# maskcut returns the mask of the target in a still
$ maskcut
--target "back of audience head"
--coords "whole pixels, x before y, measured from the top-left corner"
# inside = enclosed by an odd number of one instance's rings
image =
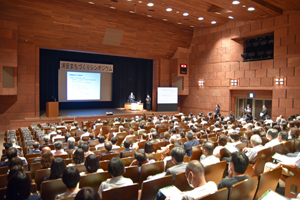
[[[125,140],[127,141],[124,141],[124,147],[126,148],[130,148],[131,142],[129,140]]]
[[[152,137],[153,139],[157,139],[158,135],[157,132],[152,132]]]
[[[110,141],[106,141],[108,142],[105,142],[104,146],[107,151],[111,151],[112,149],[112,143]]]
[[[221,134],[218,139],[218,144],[221,146],[225,146],[227,143],[227,138],[225,134]]]
[[[86,169],[88,173],[93,173],[97,171],[100,166],[100,163],[98,159],[97,155],[93,154],[91,154],[88,156],[87,157],[84,164],[85,164]]]
[[[145,140],[147,139],[148,135],[145,133],[142,134],[142,139]]]
[[[45,135],[43,138],[44,142],[47,143],[49,142],[50,138],[48,135]]]
[[[63,171],[64,171],[66,167],[65,162],[62,158],[58,157],[57,157],[53,159],[51,166],[51,170],[49,178],[49,180],[55,179],[62,178]]]
[[[118,157],[114,157],[109,161],[108,166],[108,171],[111,176],[114,177],[120,176],[124,174],[125,172],[125,167],[123,161]]]
[[[12,176],[16,173],[20,171],[24,171],[23,166],[19,165],[16,165],[14,166],[10,168],[9,167],[9,171],[7,177],[7,181],[9,181]]]
[[[100,200],[100,197],[98,193],[94,188],[90,187],[83,187],[77,194],[74,199],[75,200]]]
[[[69,145],[72,146],[75,144],[75,138],[73,137],[69,137],[67,141],[68,141]]]
[[[82,148],[82,146],[85,142],[83,140],[79,140],[77,143],[77,147],[80,148]]]
[[[62,178],[63,183],[65,184],[68,189],[72,189],[76,188],[79,183],[80,179],[80,175],[78,169],[75,167],[71,167],[73,166],[66,168],[63,173]]]
[[[253,134],[253,131],[249,130],[247,130],[244,132],[244,136],[248,141],[250,139]]]
[[[147,159],[147,157],[145,153],[142,149],[137,150],[134,154],[134,157],[137,161],[141,163],[146,161]]]
[[[183,162],[184,157],[185,153],[185,150],[183,148],[179,147],[174,147],[171,151],[170,153],[172,158],[173,158],[175,159],[177,163]]]
[[[255,145],[259,145],[262,144],[262,140],[260,136],[256,134],[254,135],[252,135],[250,139],[251,142],[255,143]]]
[[[61,150],[63,146],[62,142],[60,141],[56,141],[54,144],[55,149],[57,150]]]
[[[12,143],[6,143],[4,146],[6,151],[11,147],[12,147]]]
[[[185,138],[185,133],[183,132],[178,133],[180,134],[181,138]]]
[[[199,184],[204,181],[205,183],[205,179],[204,175],[205,171],[203,165],[197,160],[193,160],[189,162],[186,167],[185,174],[188,182],[190,186],[194,188],[194,187],[198,187]],[[194,183],[197,182],[199,183]],[[198,185],[195,185],[196,184]]]
[[[278,135],[279,141],[283,142],[281,141],[287,141],[288,139],[288,133],[285,131],[280,131]]]
[[[245,154],[246,153],[240,152],[234,152],[233,154],[232,152],[231,159],[231,163],[233,163],[234,169],[235,172],[239,174],[244,174],[247,168],[249,163],[249,159],[248,158]]]
[[[153,147],[153,143],[149,142],[146,142],[145,145],[145,153],[152,153],[154,149]]]
[[[214,145],[215,144],[209,141],[208,141],[204,143],[203,146],[203,150],[205,150],[205,151],[207,155],[207,156],[212,155],[213,155]]]
[[[116,137],[112,137],[110,140],[113,145],[115,145],[118,141],[118,139]]]
[[[186,133],[186,136],[188,140],[192,140],[194,135],[193,136],[193,132],[189,131]]]
[[[101,144],[105,142],[105,137],[104,136],[100,136],[98,139],[99,143]]]
[[[7,151],[7,153],[6,154],[9,161],[13,158],[18,156],[17,151],[18,150],[14,147],[10,147]]]
[[[88,128],[87,127],[83,127],[82,131],[85,132],[89,131],[88,130]]]
[[[6,199],[11,200],[17,200],[15,199],[21,200],[28,199],[26,198],[30,195],[31,185],[31,180],[28,174],[21,170],[17,172],[10,178],[10,179],[7,186],[7,194]]]
[[[89,144],[86,142],[82,144],[82,149],[84,152],[88,152],[89,150]]]
[[[23,162],[19,157],[15,157],[11,159],[8,164],[8,168],[10,169],[15,166],[19,165],[23,167]]]
[[[41,159],[41,164],[43,168],[50,168],[53,160],[54,158],[52,153],[50,152],[52,151],[47,151],[43,153]]]
[[[82,164],[84,161],[84,153],[83,149],[76,149],[76,151],[74,153],[73,158],[73,162],[76,164]]]
[[[267,138],[270,140],[276,139],[278,136],[278,131],[275,129],[269,129],[267,133]]]
[[[229,135],[234,141],[238,141],[240,138],[240,134],[239,136],[238,132],[234,131],[235,132],[231,132]]]

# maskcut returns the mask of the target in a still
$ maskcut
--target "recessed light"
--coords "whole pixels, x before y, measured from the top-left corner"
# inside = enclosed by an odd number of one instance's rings
[[[215,12],[215,14],[219,14],[218,15],[222,13],[219,12]]]
[[[147,6],[151,7],[155,5],[153,3],[149,3],[148,2]]]
[[[240,4],[240,2],[236,0],[231,3],[235,5]]]
[[[190,14],[186,12],[182,14],[184,15],[182,16],[188,16]]]
[[[244,7],[246,7],[246,5],[241,6]]]
[[[204,18],[203,17],[199,17],[198,20],[203,20]]]
[[[249,6],[248,11],[254,11],[256,9],[254,7],[250,7]]]
[[[168,19],[163,19],[163,21],[168,21]]]
[[[135,13],[135,11],[129,11],[129,13]]]
[[[87,2],[90,4],[96,4],[93,2]]]
[[[218,22],[215,21],[211,21],[211,24],[216,24]]]
[[[194,28],[194,26],[192,25],[189,27]]]
[[[142,1],[138,1],[138,3],[142,3]]]
[[[234,19],[234,17],[232,16],[227,17],[230,19]]]
[[[126,0],[129,1],[133,1],[131,0]]]
[[[181,22],[177,22],[177,24],[183,24]]]
[[[112,9],[116,9],[117,8],[113,6],[109,7]]]
[[[180,11],[176,11],[177,15],[179,12]]]
[[[168,12],[172,11],[172,8],[167,8],[166,11],[168,11]]]
[[[151,15],[147,15],[147,17],[153,17]]]

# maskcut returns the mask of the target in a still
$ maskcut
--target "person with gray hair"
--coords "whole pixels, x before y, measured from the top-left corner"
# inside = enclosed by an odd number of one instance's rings
[[[262,140],[260,136],[256,134],[251,136],[250,141],[252,148],[246,147],[243,149],[243,152],[245,152],[245,154],[248,158],[250,163],[254,164],[255,163],[257,159],[257,155],[259,151],[265,148],[262,144]]]
[[[66,152],[62,149],[63,145],[61,141],[56,141],[54,144],[55,150],[51,153],[55,156],[60,155],[68,155],[67,152]]]
[[[57,130],[57,136],[56,134],[53,138],[52,136],[52,143],[56,142],[55,141],[55,139],[64,139],[66,138],[62,135],[62,131],[61,130]]]
[[[76,149],[79,148],[74,145],[75,144],[75,140],[74,137],[69,137],[68,140],[68,144],[70,144],[66,147],[64,147],[64,150]]]
[[[18,148],[22,148],[18,145],[17,146],[16,139],[14,138],[10,138],[10,142],[12,145],[12,147]]]
[[[40,149],[41,151],[44,145],[46,146],[51,144],[50,142],[49,144],[50,136],[46,135],[44,135],[43,138],[44,144],[42,144],[40,145]]]
[[[192,147],[195,146],[200,145],[199,141],[197,139],[193,139],[194,134],[192,133],[194,132],[188,131],[186,134],[187,143],[186,141],[184,144],[184,149],[186,153],[187,156],[191,157],[192,155]]]
[[[57,133],[56,134],[56,129],[53,125],[51,128],[50,126],[50,131],[51,131],[48,135],[51,139],[51,135],[56,135]]]
[[[280,143],[277,137],[278,137],[278,130],[271,128],[273,129],[269,129],[266,136],[269,141],[269,142],[265,144],[266,149],[268,147],[272,147],[276,145],[280,144]]]

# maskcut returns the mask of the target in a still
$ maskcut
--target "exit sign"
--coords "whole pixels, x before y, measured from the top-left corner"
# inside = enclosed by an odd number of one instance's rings
[[[187,65],[185,64],[180,64],[180,74],[187,74]]]

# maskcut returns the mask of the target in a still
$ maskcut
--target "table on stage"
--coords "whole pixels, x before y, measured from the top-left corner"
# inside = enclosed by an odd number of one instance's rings
[[[143,110],[143,103],[125,103],[124,108],[127,110]]]

